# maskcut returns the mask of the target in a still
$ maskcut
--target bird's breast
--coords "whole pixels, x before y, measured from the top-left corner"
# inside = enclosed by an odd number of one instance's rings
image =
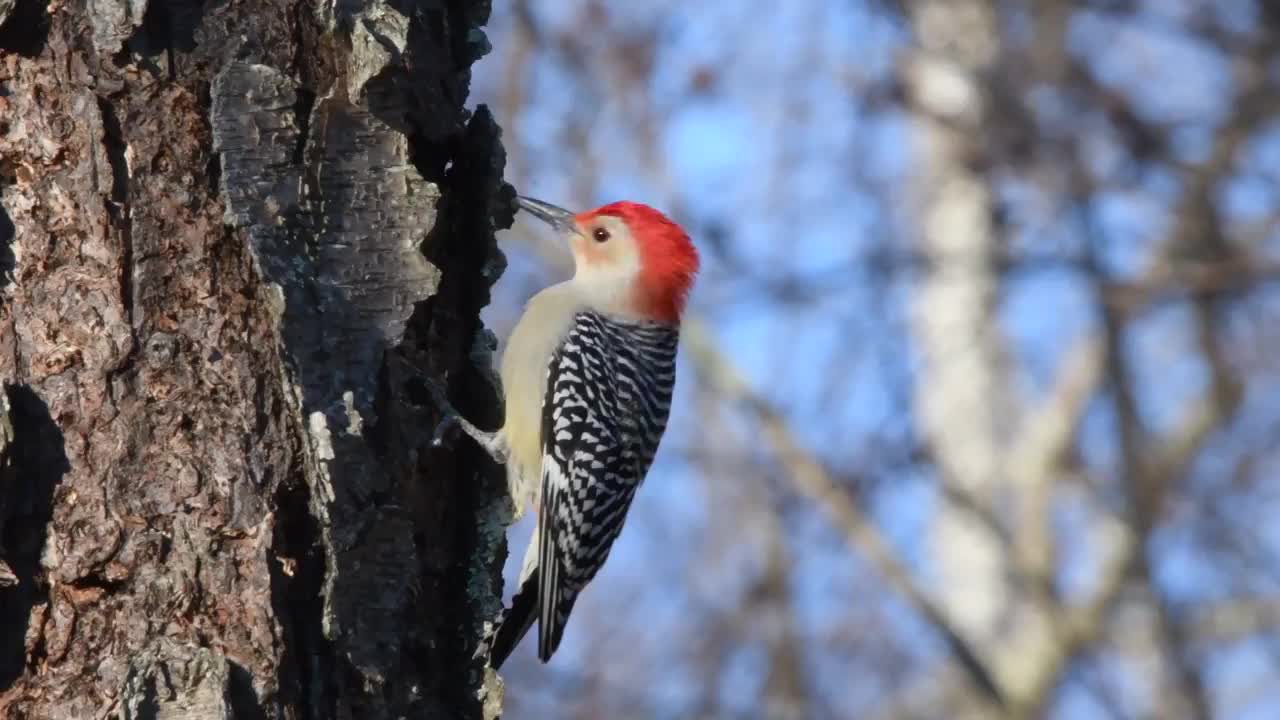
[[[582,307],[571,288],[561,284],[546,289],[531,298],[510,336],[503,354],[501,373],[506,401],[504,432],[511,451],[509,473],[510,489],[520,514],[528,503],[535,502],[540,480],[541,458],[541,413],[549,361],[571,328],[575,316]]]

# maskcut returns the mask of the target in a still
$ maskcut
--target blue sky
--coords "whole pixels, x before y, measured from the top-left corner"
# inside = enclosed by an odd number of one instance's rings
[[[555,202],[596,204],[622,198],[649,202],[676,214],[703,246],[704,272],[691,304],[753,386],[786,414],[799,438],[831,467],[864,470],[891,480],[866,494],[867,505],[909,564],[928,579],[921,538],[938,502],[929,468],[883,469],[901,460],[879,455],[900,444],[912,430],[899,389],[915,363],[904,323],[911,276],[887,274],[869,257],[908,249],[912,216],[903,200],[915,157],[905,117],[871,98],[888,84],[909,35],[876,4],[834,0],[796,3],[606,4],[606,30],[572,34],[594,66],[585,69],[552,52],[533,56],[521,74],[532,98],[504,131],[528,193]],[[737,597],[727,588],[760,570],[759,548],[716,539],[727,528],[715,512],[751,493],[766,493],[783,511],[799,628],[827,658],[831,628],[888,622],[896,651],[919,659],[941,653],[936,636],[893,596],[820,516],[786,498],[772,457],[754,447],[752,424],[723,407],[715,418],[721,453],[736,450],[756,467],[742,476],[707,476],[690,456],[706,439],[696,377],[685,364],[669,436],[609,563],[581,601],[556,662],[575,669],[593,663],[587,648],[642,639],[635,662],[645,662],[645,693],[676,714],[699,696],[679,661],[658,664],[664,633],[686,646],[705,614],[689,610]],[[1254,3],[1152,2],[1134,22],[1094,13],[1077,13],[1068,32],[1068,51],[1086,60],[1099,82],[1129,97],[1146,121],[1176,124],[1174,151],[1181,162],[1202,162],[1235,92],[1232,64],[1214,48],[1184,34],[1185,9],[1195,5],[1227,18],[1226,27],[1247,31],[1257,21]],[[1031,399],[1045,393],[1068,349],[1100,328],[1090,284],[1068,267],[1021,272],[1003,287],[998,317],[1015,359],[1015,386]],[[1207,383],[1185,306],[1169,305],[1145,316],[1128,340],[1143,419],[1154,433],[1170,427]],[[1108,268],[1118,276],[1137,276],[1151,263],[1151,248],[1175,222],[1168,210],[1183,188],[1176,172],[1152,167],[1096,204]],[[1053,187],[1011,178],[994,188],[1019,227],[1014,250],[1074,258],[1082,249],[1078,225],[1063,213]],[[1101,117],[1075,108],[1053,88],[1041,87],[1027,101],[1047,136],[1091,128],[1081,149],[1099,178],[1123,173],[1126,149]],[[1239,157],[1240,177],[1223,191],[1222,207],[1232,225],[1248,225],[1274,210],[1280,124]],[[529,292],[559,278],[526,249],[533,227],[522,222],[500,238],[513,261],[484,317],[503,337]],[[1159,553],[1158,576],[1175,598],[1195,599],[1217,575],[1185,523],[1174,522]],[[498,3],[490,35],[498,50],[478,64],[471,98],[503,108],[511,21]],[[836,717],[876,701],[874,690],[849,686],[849,664],[813,662],[809,668]],[[1214,654],[1209,679],[1225,688],[1277,674],[1256,645]],[[1116,461],[1114,423],[1104,402],[1088,411],[1079,446],[1085,464],[1107,474]],[[608,63],[608,44],[649,33],[658,39],[648,79],[629,86]],[[721,692],[728,701],[764,681],[757,644],[733,654]],[[1099,717],[1086,682],[1066,682],[1053,717]],[[578,27],[583,2],[533,3],[545,31]],[[767,288],[794,278],[824,278],[820,288],[795,302],[783,302]],[[1276,404],[1254,396],[1240,415],[1252,421],[1279,419]],[[1094,559],[1082,554],[1063,568],[1063,579],[1085,583]],[[511,535],[513,575],[530,531],[527,521]],[[574,199],[575,178],[590,160],[592,196]],[[1063,500],[1060,533],[1080,528],[1080,512]],[[723,228],[732,256],[723,258],[706,239],[714,228]],[[568,145],[566,131],[584,117],[585,146]],[[518,668],[511,693],[542,670],[529,664]],[[1258,534],[1273,558],[1280,546],[1278,530]],[[1245,440],[1220,451],[1224,459],[1265,440]],[[1130,668],[1119,681],[1141,685],[1140,671]],[[718,548],[716,566],[705,570],[707,548]],[[598,622],[619,615],[623,631]],[[1105,659],[1101,667],[1120,669],[1119,659]],[[1272,232],[1262,251],[1278,249]]]

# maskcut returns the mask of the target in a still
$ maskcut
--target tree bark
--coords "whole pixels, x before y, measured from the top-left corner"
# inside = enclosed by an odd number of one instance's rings
[[[485,108],[470,116],[464,108],[472,64],[484,51],[488,3],[448,0],[342,2],[145,0],[0,0],[0,516],[0,716],[8,718],[361,718],[494,716],[501,693],[472,654],[486,622],[499,610],[508,503],[498,470],[473,446],[430,447],[436,416],[426,385],[447,382],[458,409],[482,425],[497,423],[501,392],[489,367],[493,339],[477,318],[502,267],[493,229],[510,225],[512,192],[501,180],[504,160],[497,127]]]

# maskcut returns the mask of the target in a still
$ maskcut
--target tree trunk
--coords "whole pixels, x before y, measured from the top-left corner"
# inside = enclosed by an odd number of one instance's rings
[[[1056,666],[1058,643],[1044,608],[1035,604],[1052,563],[1042,507],[1049,490],[1059,443],[1018,444],[1014,431],[1032,425],[1012,378],[1008,346],[998,321],[1000,279],[993,262],[1003,249],[988,169],[991,151],[992,75],[1001,55],[1000,17],[992,4],[981,0],[919,0],[911,5],[910,19],[917,43],[902,67],[910,106],[915,110],[911,125],[920,161],[915,180],[919,246],[932,263],[915,299],[913,326],[921,357],[914,401],[945,488],[932,525],[929,548],[942,611],[973,655],[966,659],[970,687],[958,697],[982,700],[972,708],[948,699],[951,718],[986,718],[998,711],[1015,718],[1035,715],[1042,700],[1045,670]],[[1013,503],[1031,520],[1001,535],[986,518],[998,516]],[[1018,572],[1023,582],[1037,581],[1031,590],[1009,581]],[[1019,539],[1016,548],[1007,544],[1014,531]]]
[[[499,392],[487,357],[494,344],[477,317],[502,266],[492,232],[512,219],[497,128],[484,108],[470,118],[464,109],[472,62],[484,52],[488,3],[450,0],[344,2],[144,0],[0,0],[0,380],[0,718],[396,718],[493,716],[501,698],[472,654],[485,621],[499,610],[507,501],[498,471],[471,443],[449,450],[429,446],[436,417],[426,385],[446,378],[459,410],[483,425],[498,421]]]
[[[910,18],[918,45],[904,57],[903,75],[911,107],[916,110],[911,126],[920,161],[916,166],[914,212],[919,247],[932,261],[913,304],[913,327],[921,359],[914,400],[923,430],[935,453],[942,484],[977,507],[997,507],[1002,493],[1001,458],[1004,439],[1000,421],[1009,403],[1003,376],[1004,350],[995,316],[999,282],[991,263],[998,245],[991,222],[993,202],[982,167],[986,101],[983,80],[997,56],[999,41],[995,10],[981,0],[924,0],[912,4]],[[995,653],[1002,628],[1013,608],[1000,540],[978,514],[943,497],[931,528],[929,548],[942,611],[974,653],[984,660]],[[991,717],[991,707],[952,708],[956,718]],[[978,684],[990,700],[1001,695],[998,673]]]

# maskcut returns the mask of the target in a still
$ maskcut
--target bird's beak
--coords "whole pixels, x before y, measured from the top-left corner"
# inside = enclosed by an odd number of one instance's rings
[[[518,196],[517,200],[519,207],[546,223],[559,232],[567,234],[575,231],[576,227],[573,213],[557,206],[535,199],[523,196]]]

